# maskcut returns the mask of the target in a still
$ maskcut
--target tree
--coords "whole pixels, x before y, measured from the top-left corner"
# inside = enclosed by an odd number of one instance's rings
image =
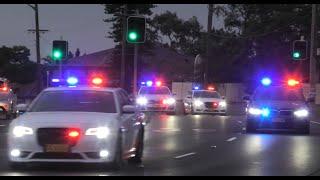
[[[36,78],[36,72],[37,64],[34,62],[30,61],[29,57],[30,55],[30,50],[24,46],[16,46],[10,47],[2,46],[0,49],[0,75],[7,78],[12,82],[24,83],[28,83],[33,82]]]
[[[155,16],[152,23],[157,32],[163,36],[169,38],[169,46],[174,49],[182,52],[183,54],[194,55],[194,56],[203,51],[203,44],[202,40],[205,38],[202,38],[203,33],[202,31],[203,27],[200,24],[195,16],[192,17],[186,21],[178,17],[176,13],[173,13],[167,10],[165,13]]]
[[[80,56],[80,52],[79,48],[77,48],[75,53],[75,57],[79,57]]]

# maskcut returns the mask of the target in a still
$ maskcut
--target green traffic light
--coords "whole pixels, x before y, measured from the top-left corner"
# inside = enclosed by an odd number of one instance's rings
[[[138,34],[135,32],[130,32],[128,36],[131,41],[136,41],[138,37]]]
[[[53,55],[54,59],[61,59],[62,55],[61,51],[57,50],[53,52]]]
[[[301,56],[302,55],[298,52],[294,52],[293,55],[294,58],[300,58]]]

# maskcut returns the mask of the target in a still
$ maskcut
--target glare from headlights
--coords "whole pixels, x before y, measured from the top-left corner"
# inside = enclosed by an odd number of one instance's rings
[[[198,107],[204,104],[203,102],[199,100],[195,100],[194,103],[195,106]]]
[[[136,99],[137,104],[142,105],[146,105],[148,102],[147,98],[143,97],[139,97],[138,99],[137,97],[137,101]]]
[[[22,137],[26,135],[31,135],[33,134],[33,130],[31,128],[22,126],[17,126],[13,128],[13,135],[16,137]]]
[[[307,117],[309,114],[308,110],[304,109],[299,109],[301,110],[294,111],[294,115],[297,117]]]
[[[95,136],[99,139],[103,139],[108,137],[110,133],[110,131],[108,127],[99,127],[95,128],[90,128],[86,131],[85,135],[91,136]]]
[[[175,103],[176,102],[174,98],[167,98],[169,99],[165,99],[164,102],[166,104],[171,105]]]
[[[222,101],[218,104],[222,107],[226,107],[226,105],[227,105],[225,101]]]
[[[257,108],[249,108],[248,112],[253,115],[258,115],[262,114],[262,110]]]
[[[17,149],[13,149],[10,153],[11,156],[14,157],[19,157],[21,155],[21,151]]]

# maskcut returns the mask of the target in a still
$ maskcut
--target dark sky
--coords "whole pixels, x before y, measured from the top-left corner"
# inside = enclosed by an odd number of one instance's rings
[[[47,33],[41,35],[41,56],[44,57],[50,54],[52,42],[54,40],[59,40],[62,36],[64,40],[68,40],[69,44],[69,49],[74,53],[76,48],[80,48],[81,53],[91,53],[114,47],[114,43],[112,39],[106,38],[110,25],[102,21],[106,16],[102,5],[94,4],[40,4],[39,6],[40,28],[51,30]],[[35,59],[35,35],[26,31],[29,29],[34,29],[35,24],[34,15],[34,11],[28,6],[24,4],[0,4],[0,20],[1,24],[0,29],[0,46],[26,45],[31,51],[31,59]],[[161,4],[152,10],[155,14],[159,14],[168,10],[172,12],[176,12],[180,18],[187,19],[196,16],[205,29],[206,28],[207,14],[207,4]],[[214,21],[219,23],[214,23],[215,27],[221,28],[222,22],[214,19]]]

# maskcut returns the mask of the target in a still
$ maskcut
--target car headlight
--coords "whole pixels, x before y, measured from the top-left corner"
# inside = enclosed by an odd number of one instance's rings
[[[297,117],[307,117],[309,114],[308,110],[304,109],[299,109],[301,110],[294,111],[294,115]]]
[[[194,103],[195,106],[198,107],[204,104],[203,102],[199,100],[195,100]]]
[[[33,130],[31,128],[22,126],[17,126],[13,128],[13,133],[14,137],[22,137],[26,135],[31,135],[33,134]]]
[[[257,108],[249,108],[248,112],[253,115],[261,115],[262,114],[262,110]]]
[[[225,101],[221,101],[220,103],[219,101],[219,105],[222,107],[226,107],[227,103]]]
[[[176,102],[174,98],[167,98],[169,99],[164,99],[163,103],[165,104],[172,105]]]
[[[148,102],[147,98],[143,97],[139,97],[138,99],[137,97],[137,101],[136,99],[137,104],[142,105],[146,105]]]
[[[99,139],[103,139],[108,137],[110,133],[110,131],[108,127],[99,127],[95,128],[91,128],[87,129],[85,135],[91,136],[95,136]]]

